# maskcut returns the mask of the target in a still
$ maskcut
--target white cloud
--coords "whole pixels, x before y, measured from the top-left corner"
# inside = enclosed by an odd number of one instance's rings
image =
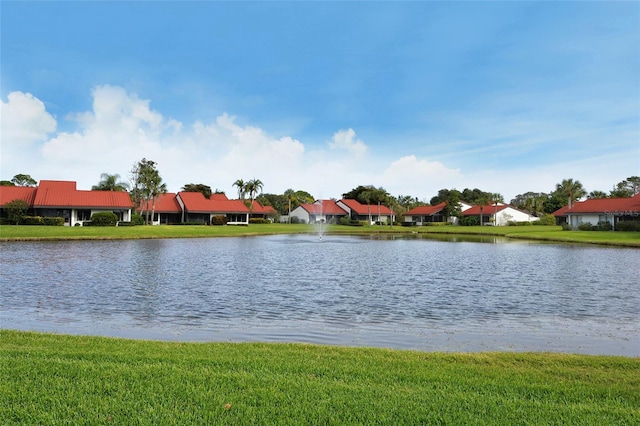
[[[336,132],[329,143],[330,149],[341,150],[345,150],[348,152],[357,156],[361,156],[367,153],[367,147],[362,140],[356,138],[356,132],[350,128],[349,129]]]
[[[7,102],[0,101],[1,108],[0,113],[0,130],[2,145],[3,147],[27,144],[44,140],[48,134],[55,131],[57,123],[53,116],[46,112],[44,103],[29,93],[15,91],[9,93]]]
[[[133,164],[144,157],[155,161],[170,191],[178,191],[186,183],[203,183],[232,195],[236,193],[232,184],[237,178],[263,180],[265,192],[282,193],[289,188],[306,190],[318,198],[338,197],[359,185],[383,186],[391,195],[411,195],[427,201],[442,188],[480,188],[487,191],[502,193],[507,200],[519,193],[530,191],[549,192],[564,178],[579,179],[588,190],[610,190],[613,185],[631,175],[623,170],[638,170],[638,155],[628,155],[629,151],[611,152],[606,159],[602,156],[561,161],[538,166],[491,168],[479,166],[452,167],[441,160],[443,156],[427,158],[400,152],[394,160],[379,157],[360,140],[353,129],[336,131],[326,149],[310,149],[301,141],[286,135],[276,137],[257,127],[239,123],[235,117],[224,113],[211,122],[196,121],[190,124],[184,124],[151,108],[151,103],[119,87],[99,86],[94,89],[92,110],[66,116],[77,126],[69,132],[55,132],[57,122],[46,110],[42,102],[30,94],[12,92],[7,103],[2,103],[2,155],[0,159],[1,179],[9,179],[20,172],[30,174],[36,179],[76,180],[80,189],[87,189],[98,182],[101,173],[118,173],[126,180]]]

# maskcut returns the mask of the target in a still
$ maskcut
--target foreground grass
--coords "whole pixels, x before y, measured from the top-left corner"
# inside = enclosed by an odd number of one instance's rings
[[[550,354],[493,353],[479,354],[448,354],[361,348],[346,348],[297,344],[219,343],[174,343],[57,335],[0,330],[0,419],[3,424],[275,424],[564,424],[632,425],[640,423],[640,358]]]
[[[317,229],[314,225],[294,224],[254,224],[247,226],[147,226],[125,227],[61,227],[0,225],[0,241],[57,240],[109,239],[187,238],[228,237],[282,234],[308,234],[317,233]],[[563,231],[559,226],[495,227],[487,226],[480,227],[444,226],[407,227],[395,226],[368,226],[358,227],[335,225],[328,225],[325,231],[330,234],[366,235],[385,234],[440,235],[445,234],[468,235],[489,235],[523,239],[562,242],[615,245],[619,246],[640,247],[640,232]]]

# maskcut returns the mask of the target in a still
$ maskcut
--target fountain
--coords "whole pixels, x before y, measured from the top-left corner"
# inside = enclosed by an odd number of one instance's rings
[[[322,241],[327,226],[326,219],[323,215],[323,200],[318,200],[313,204],[316,206],[314,210],[314,225],[317,234],[320,241]]]

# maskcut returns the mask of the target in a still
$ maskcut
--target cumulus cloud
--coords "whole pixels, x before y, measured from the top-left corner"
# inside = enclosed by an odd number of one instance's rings
[[[15,91],[9,93],[7,102],[0,101],[1,106],[0,115],[0,131],[2,142],[2,146],[27,144],[44,140],[48,135],[56,130],[57,123],[55,118],[46,111],[44,103],[29,93]]]
[[[329,143],[330,148],[336,150],[344,150],[357,156],[363,156],[367,151],[367,147],[362,140],[356,138],[356,132],[350,128],[349,129],[336,132]]]
[[[117,173],[126,179],[133,165],[143,157],[155,161],[170,191],[175,192],[188,183],[203,183],[232,195],[236,192],[232,185],[239,178],[246,180],[256,178],[264,181],[264,192],[281,193],[289,188],[306,190],[318,198],[338,197],[356,186],[371,184],[384,187],[392,194],[410,194],[423,198],[433,196],[439,188],[450,187],[461,175],[459,170],[449,168],[439,162],[418,158],[412,155],[399,158],[391,163],[368,153],[368,148],[353,129],[336,131],[325,149],[308,149],[303,142],[288,135],[272,136],[262,128],[241,123],[232,115],[224,113],[211,122],[197,121],[185,124],[152,108],[151,102],[121,88],[107,85],[95,87],[92,92],[93,102],[90,110],[66,115],[65,119],[75,124],[71,131],[55,133],[56,121],[46,110],[44,104],[32,95],[16,92],[11,94],[7,103],[3,103],[3,155],[1,161],[2,179],[8,179],[17,173],[27,173],[38,179],[76,180],[80,189],[87,189],[98,182],[101,173]],[[7,160],[4,145],[16,145],[30,141],[31,150],[24,148],[15,150],[14,161]],[[368,161],[361,161],[366,153]]]

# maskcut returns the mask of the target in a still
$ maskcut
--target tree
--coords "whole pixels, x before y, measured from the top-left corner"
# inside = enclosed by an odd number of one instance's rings
[[[246,185],[243,179],[237,179],[232,185],[237,187],[238,195],[239,200],[244,200],[246,193]]]
[[[504,203],[504,199],[502,195],[498,193],[491,193],[490,197],[490,201],[493,203],[494,207],[494,226],[497,226],[497,208],[498,204]]]
[[[250,201],[250,205],[249,206],[251,210],[253,205],[253,201],[255,198],[256,194],[257,194],[262,191],[263,187],[263,183],[261,180],[257,179],[253,179],[248,181],[245,185],[245,190],[249,195]]]
[[[597,191],[591,191],[587,196],[588,199],[597,199],[608,198],[608,196],[605,192],[596,190]]]
[[[288,204],[288,220],[290,224],[291,218],[292,204],[295,203],[299,203],[296,193],[293,189],[287,189],[284,194],[287,200]],[[294,209],[297,207],[295,205]]]
[[[26,201],[20,199],[16,199],[6,203],[3,207],[7,213],[8,218],[10,222],[14,222],[17,226],[23,220],[30,206]]]
[[[32,187],[37,185],[37,181],[27,174],[16,174],[11,180],[12,184],[13,183],[17,186],[21,186]]]
[[[587,194],[581,182],[576,180],[570,179],[563,179],[562,182],[556,185],[556,190],[555,192],[559,195],[564,195],[567,201],[567,205],[571,208],[576,201],[587,195]]]
[[[129,184],[125,182],[119,181],[121,175],[115,174],[101,173],[101,179],[97,185],[92,186],[92,190],[109,191],[116,191],[123,192],[129,190]]]
[[[189,183],[191,184],[187,184],[182,187],[182,191],[189,192],[198,192],[202,193],[205,197],[206,199],[210,199],[210,198],[212,194],[212,190],[210,186],[202,184],[193,184]]]
[[[640,177],[636,176],[632,176],[618,183],[611,192],[609,196],[619,198],[631,197],[639,193],[640,193]]]
[[[6,180],[0,180],[0,186],[16,186],[13,182]]]
[[[151,214],[152,221],[155,214],[156,201],[160,195],[167,192],[166,184],[162,182],[162,179],[157,169],[157,163],[151,160],[144,159],[135,164],[132,170],[132,179],[134,183],[132,193],[137,199],[143,203],[143,210],[146,211],[146,223],[149,224],[149,205],[152,205]]]
[[[363,186],[361,185],[342,195],[343,199],[354,199],[363,204],[381,204],[387,206],[391,204],[392,197],[390,195],[383,187],[377,188],[372,185]],[[363,196],[364,192],[367,194]]]
[[[445,202],[446,204],[442,211],[443,217],[447,220],[452,217],[459,217],[461,214],[461,208],[460,204],[461,198],[461,194],[458,190],[452,189],[454,190],[447,190],[447,197],[443,200],[436,203]],[[430,203],[434,206],[436,204]]]
[[[490,200],[490,199],[489,195],[483,194],[475,200],[480,209],[479,223],[481,227],[483,224],[483,210],[485,206],[489,204]]]

